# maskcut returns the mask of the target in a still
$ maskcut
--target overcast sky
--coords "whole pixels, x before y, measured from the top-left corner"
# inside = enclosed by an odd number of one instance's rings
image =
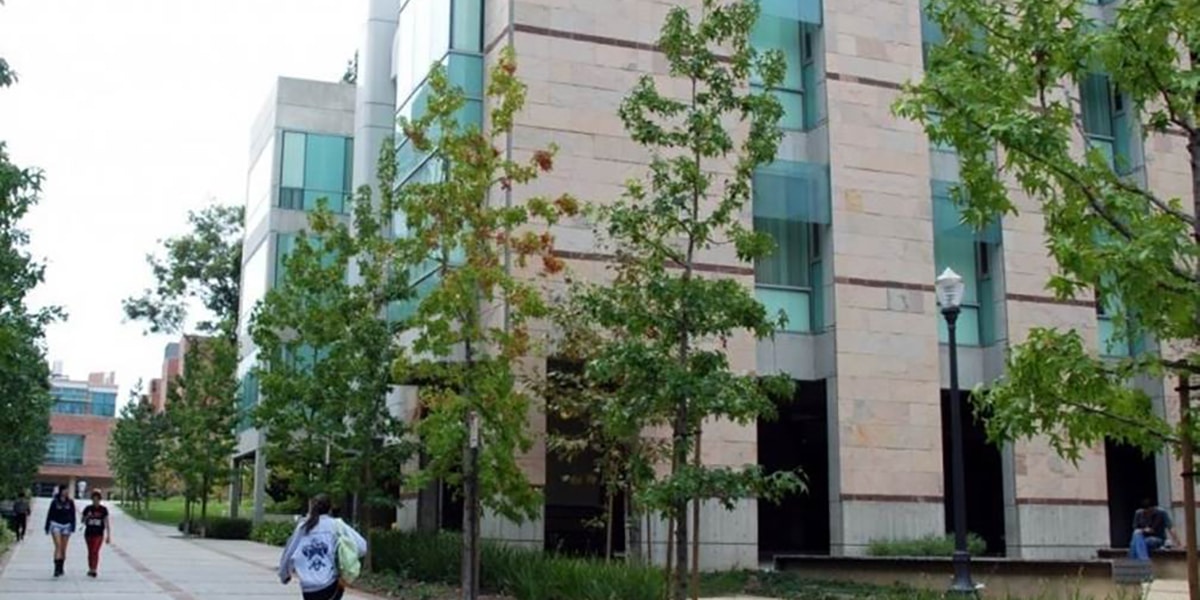
[[[356,46],[365,14],[364,0],[5,0],[0,9],[0,54],[20,76],[16,86],[0,90],[0,133],[17,165],[41,167],[47,175],[41,202],[25,222],[32,235],[32,253],[48,262],[47,281],[34,295],[34,304],[59,303],[70,313],[69,320],[48,330],[48,359],[63,361],[67,375],[80,378],[93,371],[115,371],[123,391],[160,373],[162,349],[170,336],[143,336],[140,324],[123,322],[121,300],[151,285],[151,278],[143,257],[163,238],[184,232],[186,212],[213,202],[243,204],[250,126],[276,75],[328,80],[339,79]]]

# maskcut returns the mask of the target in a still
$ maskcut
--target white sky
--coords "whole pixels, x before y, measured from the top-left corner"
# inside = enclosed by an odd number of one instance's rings
[[[25,222],[32,235],[32,253],[48,262],[47,281],[33,296],[34,305],[60,304],[71,317],[48,331],[48,359],[63,361],[66,374],[80,378],[93,371],[115,371],[123,394],[138,380],[158,376],[166,336],[143,336],[140,324],[123,322],[121,299],[139,293],[152,282],[143,255],[157,249],[159,239],[186,231],[186,211],[214,202],[243,204],[250,125],[276,75],[336,81],[356,48],[365,15],[365,0],[5,0],[0,7],[0,52],[21,79],[14,87],[0,90],[0,136],[18,165],[42,167],[47,175],[41,201]]]

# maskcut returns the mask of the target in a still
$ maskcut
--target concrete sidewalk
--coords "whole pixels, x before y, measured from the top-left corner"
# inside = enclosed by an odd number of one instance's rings
[[[47,499],[36,499],[27,538],[15,546],[6,559],[0,559],[0,600],[123,600],[127,599],[170,600],[299,599],[301,595],[297,584],[281,585],[275,575],[280,549],[252,542],[184,539],[173,528],[136,521],[111,505],[113,528],[113,545],[102,548],[98,579],[87,578],[86,548],[81,534],[73,535],[69,545],[64,577],[53,578],[52,541],[43,531]],[[347,591],[346,600],[373,600],[374,596]]]

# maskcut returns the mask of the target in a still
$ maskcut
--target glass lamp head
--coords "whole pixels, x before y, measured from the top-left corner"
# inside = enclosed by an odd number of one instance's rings
[[[964,295],[965,285],[962,277],[950,268],[946,268],[941,275],[938,276],[935,282],[935,290],[939,306],[943,309],[956,309],[960,307]]]

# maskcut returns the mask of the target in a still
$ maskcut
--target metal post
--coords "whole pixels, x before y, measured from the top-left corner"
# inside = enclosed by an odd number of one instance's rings
[[[325,446],[324,463],[324,485],[326,489],[325,492],[329,494],[331,463],[331,441],[327,439],[327,442]]]
[[[954,578],[949,591],[950,595],[963,595],[976,596],[977,590],[970,574],[970,556],[968,551],[965,491],[965,474],[960,389],[959,391],[956,328],[956,324],[960,311],[959,307],[951,306],[942,310],[947,322],[949,342],[950,398],[952,453],[951,459],[952,467],[953,519],[955,548],[953,556]]]

